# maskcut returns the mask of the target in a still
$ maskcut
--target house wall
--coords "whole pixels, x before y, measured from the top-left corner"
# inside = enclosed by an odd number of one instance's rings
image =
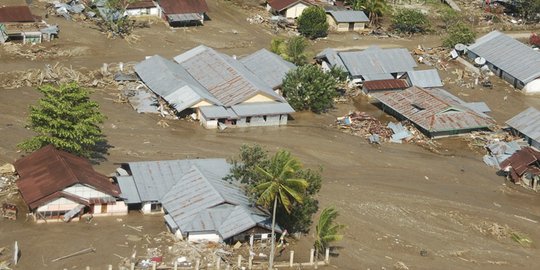
[[[211,232],[190,232],[188,235],[188,241],[193,242],[202,241],[217,242],[221,242],[221,238],[218,234]]]
[[[37,208],[36,212],[55,211],[66,211],[66,212],[74,208],[79,205],[79,203],[71,201],[71,200],[64,198],[59,198]]]
[[[260,116],[244,117],[237,120],[236,125],[238,127],[245,127],[268,126],[274,126],[287,125],[288,115],[284,114],[286,115],[274,115]],[[248,117],[250,120],[248,124],[247,122]]]
[[[142,203],[141,211],[145,214],[159,214],[164,213],[163,210],[163,209],[160,203],[153,202],[146,202]],[[153,206],[159,208],[159,210],[152,210],[152,208]]]
[[[258,94],[254,96],[243,102],[241,103],[248,103],[265,102],[272,102],[275,100],[267,96],[260,94]]]
[[[199,118],[200,122],[202,126],[208,129],[216,129],[218,126],[218,120],[216,119],[206,119],[202,114]]]
[[[94,205],[94,211],[93,215],[96,216],[105,216],[122,215],[126,215],[128,212],[128,206],[122,201],[117,201],[113,204],[109,203],[110,204],[106,204],[106,208],[103,204],[98,204]]]
[[[285,11],[285,16],[288,18],[295,18],[299,17],[307,6],[308,5],[306,5],[302,3],[299,3],[289,8]]]
[[[524,92],[527,93],[531,93],[529,94],[536,93],[540,93],[540,78],[539,78],[530,82],[523,87]]]
[[[143,16],[147,15],[154,16],[159,16],[160,14],[160,13],[157,7],[153,7],[151,8],[147,8],[131,9],[127,9],[125,13],[125,15],[132,16]]]
[[[194,104],[196,105],[191,106],[191,108],[196,108],[202,106],[211,106],[214,104],[207,102],[209,101],[202,100],[204,101],[199,101],[201,102]]]
[[[77,184],[63,190],[63,191],[74,195],[80,197],[87,199],[94,198],[112,197],[109,195],[104,193],[87,186],[79,184]]]
[[[331,66],[328,62],[324,61],[322,61],[321,66],[321,70],[322,68],[323,72],[329,72],[331,70]]]

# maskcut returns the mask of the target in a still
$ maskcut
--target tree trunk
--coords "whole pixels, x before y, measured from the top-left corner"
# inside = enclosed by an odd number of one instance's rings
[[[277,199],[277,194],[274,201],[272,220],[271,237],[271,249],[269,259],[269,270],[273,270],[273,266],[275,249],[275,221],[276,217]]]

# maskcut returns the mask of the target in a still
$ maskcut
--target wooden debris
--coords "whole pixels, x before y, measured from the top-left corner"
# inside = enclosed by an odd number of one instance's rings
[[[89,253],[93,253],[95,252],[95,248],[91,247],[84,249],[67,255],[59,257],[55,259],[51,260],[51,262],[55,262],[61,260],[76,256],[85,254]]]

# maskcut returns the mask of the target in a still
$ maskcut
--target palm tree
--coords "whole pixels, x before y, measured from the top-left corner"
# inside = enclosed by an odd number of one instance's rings
[[[342,239],[343,235],[338,234],[341,229],[345,228],[345,225],[335,223],[335,219],[337,218],[339,214],[337,210],[333,207],[328,207],[323,209],[319,218],[318,224],[316,226],[316,230],[315,241],[314,246],[316,250],[316,257],[320,253],[324,252],[331,242],[338,241]]]
[[[255,193],[260,195],[256,203],[268,208],[273,202],[273,207],[271,235],[271,251],[269,261],[269,269],[273,269],[273,263],[275,250],[275,230],[276,210],[278,201],[289,214],[294,202],[303,203],[303,195],[308,185],[307,180],[294,178],[295,173],[302,167],[298,160],[291,156],[290,152],[284,150],[280,150],[274,155],[269,164],[268,168],[256,167],[261,179],[261,183],[255,187]]]
[[[370,21],[369,25],[378,24],[380,15],[381,16],[389,10],[389,6],[386,0],[350,0],[347,4],[351,5],[354,10],[362,10],[368,13],[368,16]]]

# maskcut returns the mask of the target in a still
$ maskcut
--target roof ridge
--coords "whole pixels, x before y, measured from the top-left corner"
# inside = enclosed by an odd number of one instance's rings
[[[192,170],[196,170],[199,174],[206,182],[215,193],[220,197],[222,201],[221,203],[228,202],[226,203],[230,203],[234,205],[237,205],[232,203],[227,201],[224,197],[223,194],[221,194],[206,176],[199,167],[195,164],[194,163],[191,167],[190,171]]]
[[[56,149],[57,148],[51,145],[54,153],[57,158],[59,158],[60,162],[64,165],[66,169],[71,175],[75,180],[76,178],[76,183],[81,183],[76,174],[74,173],[69,165],[63,156],[60,155],[60,150]]]

